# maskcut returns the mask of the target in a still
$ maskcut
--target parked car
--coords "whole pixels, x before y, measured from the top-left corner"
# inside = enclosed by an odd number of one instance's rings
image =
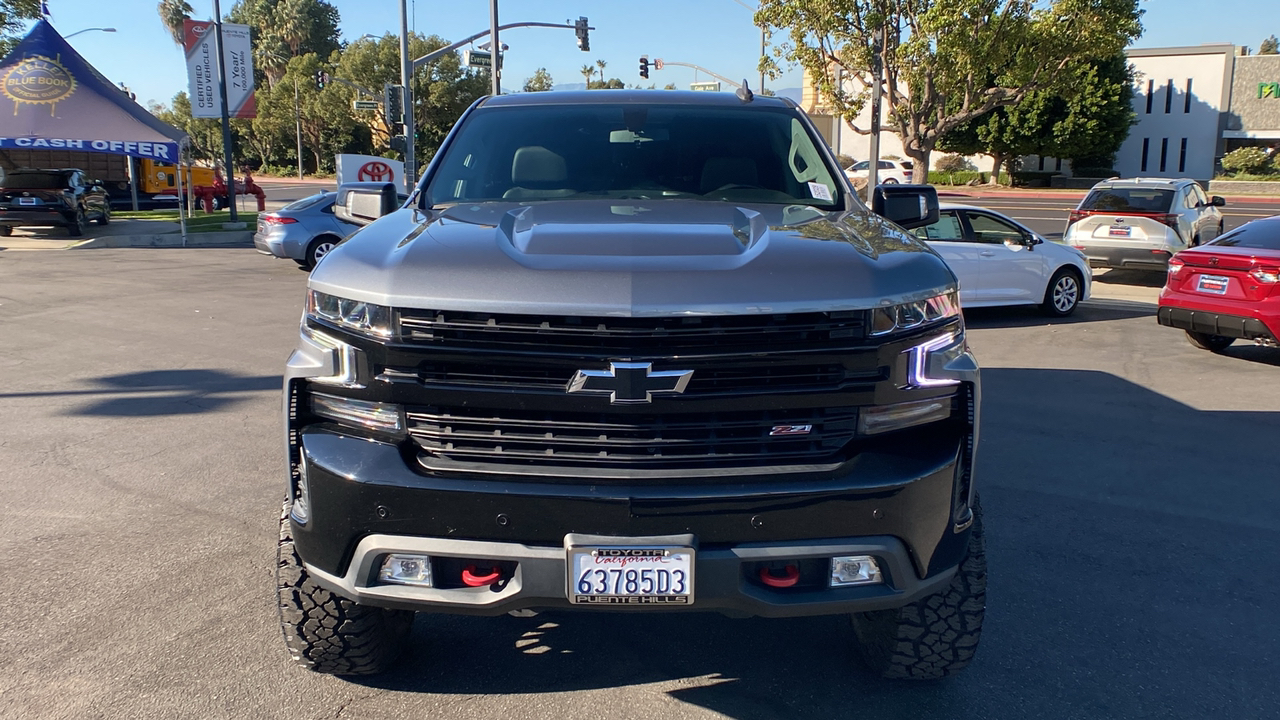
[[[259,214],[254,239],[255,247],[262,253],[293,260],[306,269],[310,269],[358,226],[343,222],[334,215],[335,192],[322,192],[298,200],[276,211]]]
[[[1280,215],[1248,223],[1205,245],[1180,252],[1169,261],[1167,282],[1159,297],[1158,320],[1160,324],[1185,330],[1189,341],[1196,347],[1216,352],[1223,351],[1238,339],[1250,340],[1261,345],[1276,346],[1280,338]]]
[[[877,184],[887,184],[910,183],[913,163],[909,161],[886,160],[882,159],[878,163]],[[868,180],[870,161],[860,161],[845,169],[845,176],[851,180]]]
[[[0,179],[0,236],[9,236],[16,227],[65,227],[71,236],[78,237],[83,235],[90,220],[102,225],[108,224],[110,217],[110,206],[107,192],[99,181],[87,179],[81,169],[23,169],[6,172]]]
[[[1013,305],[1040,305],[1044,312],[1056,316],[1066,316],[1074,312],[1078,304],[1090,296],[1091,274],[1083,254],[1075,248],[1049,242],[1027,227],[1000,213],[985,208],[944,203],[940,206],[939,221],[913,230],[914,235],[925,241],[941,255],[958,277],[960,286],[959,297],[962,307],[983,307]]]
[[[520,93],[480,99],[465,111],[403,208],[365,182],[341,186],[336,212],[366,226],[334,249],[311,273],[298,342],[284,372],[287,484],[277,561],[278,616],[291,657],[313,671],[344,674],[379,673],[423,636],[410,632],[414,612],[499,616],[540,611],[721,612],[736,616],[852,615],[848,635],[796,638],[793,646],[855,646],[868,666],[892,678],[936,679],[960,671],[974,656],[984,618],[986,577],[981,511],[974,492],[973,449],[978,443],[979,372],[966,340],[953,271],[922,242],[903,232],[937,216],[937,191],[925,186],[884,187],[868,209],[850,190],[825,142],[804,112],[787,99],[727,93],[619,90],[609,93]]]
[[[1165,269],[1170,257],[1181,250],[1199,245],[1221,235],[1223,225],[1222,214],[1218,208],[1226,204],[1220,196],[1207,197],[1197,182],[1190,179],[1135,178],[1109,180],[1098,183],[1070,214],[1064,233],[1064,242],[1084,252],[1092,267]]]

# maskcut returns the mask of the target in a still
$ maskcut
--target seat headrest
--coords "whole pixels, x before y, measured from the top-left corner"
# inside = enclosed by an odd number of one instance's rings
[[[756,164],[752,159],[743,157],[714,157],[708,159],[704,165],[700,187],[703,193],[709,192],[723,186],[732,184],[749,185],[758,185],[758,172]]]
[[[541,146],[526,146],[518,149],[514,155],[512,166],[512,185],[525,187],[567,182],[566,164],[563,157]]]

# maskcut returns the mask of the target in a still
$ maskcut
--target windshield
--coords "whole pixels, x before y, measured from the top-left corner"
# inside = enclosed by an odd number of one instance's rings
[[[54,173],[14,172],[6,174],[0,181],[0,188],[41,189],[62,189],[66,187],[63,173]]]
[[[831,210],[843,204],[840,187],[833,179],[817,147],[796,114],[787,108],[735,108],[680,105],[562,105],[480,108],[469,117],[449,146],[425,193],[429,204],[494,201],[525,202],[574,199],[703,199],[747,203],[807,204]]]
[[[1149,188],[1133,188],[1111,187],[1092,190],[1078,209],[1100,212],[1161,213],[1169,212],[1173,196],[1173,190]]]
[[[1208,245],[1236,247],[1251,249],[1280,250],[1280,220],[1269,218],[1265,220],[1255,221],[1239,227],[1223,236],[1212,241]]]

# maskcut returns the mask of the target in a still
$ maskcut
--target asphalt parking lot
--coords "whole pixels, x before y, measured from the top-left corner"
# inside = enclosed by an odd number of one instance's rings
[[[294,343],[306,276],[293,265],[245,249],[0,252],[0,508],[0,638],[0,718],[734,718],[1275,718],[1280,704],[1280,570],[1276,548],[1280,502],[1273,447],[1280,434],[1280,351],[1241,346],[1220,357],[1191,347],[1179,332],[1156,325],[1153,316],[1159,277],[1111,275],[1074,317],[1056,323],[1019,308],[968,313],[972,344],[985,371],[978,481],[985,508],[990,576],[986,630],[976,662],[957,678],[925,685],[878,681],[856,671],[847,619],[733,620],[711,615],[566,615],[489,619],[418,616],[413,656],[403,669],[378,679],[350,680],[309,674],[290,663],[280,638],[273,598],[274,545],[284,472],[279,386],[284,360]]]

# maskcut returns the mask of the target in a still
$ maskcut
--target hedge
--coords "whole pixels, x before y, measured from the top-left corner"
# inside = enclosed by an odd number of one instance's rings
[[[928,173],[928,183],[934,185],[966,185],[976,180],[978,184],[984,184],[988,182],[990,174],[983,172],[969,171],[949,172],[933,170]]]

